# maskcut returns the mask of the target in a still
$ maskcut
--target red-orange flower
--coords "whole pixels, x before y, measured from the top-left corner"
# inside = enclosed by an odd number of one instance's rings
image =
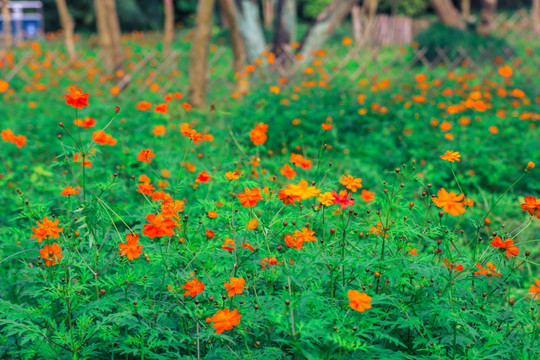
[[[355,200],[351,198],[350,200],[349,198],[352,194],[347,192],[349,191],[344,189],[339,192],[339,194],[334,191],[332,191],[332,196],[333,194],[334,198],[333,204],[339,204],[341,208],[342,209],[346,209],[348,205],[349,206],[353,206],[355,202]]]
[[[115,139],[110,135],[106,133],[102,130],[97,130],[99,131],[94,132],[92,138],[97,144],[106,145],[115,145],[118,141]]]
[[[519,253],[519,249],[518,247],[514,245],[514,241],[511,237],[503,241],[499,236],[496,236],[490,244],[491,245],[495,247],[497,247],[501,249],[506,250],[506,255],[508,259],[511,255],[516,257]]]
[[[252,207],[256,206],[258,201],[262,200],[262,197],[258,188],[248,189],[250,188],[245,187],[244,189],[244,193],[240,193],[236,195],[244,207]]]
[[[230,312],[228,308],[223,309],[225,310],[219,310],[216,314],[209,318],[207,318],[207,322],[213,322],[215,323],[211,326],[216,329],[216,334],[221,334],[223,331],[232,329],[234,326],[239,325],[241,316],[237,311],[237,308]]]
[[[37,242],[41,242],[45,239],[55,238],[59,238],[59,234],[64,230],[58,227],[59,219],[55,219],[54,222],[49,220],[46,215],[41,222],[37,221],[37,227],[32,227],[34,234],[29,237],[33,238],[37,238]]]
[[[247,286],[243,286],[245,285],[245,281],[242,277],[238,278],[231,277],[229,281],[231,282],[229,283],[225,282],[224,285],[226,289],[228,292],[228,297],[232,297],[238,294],[242,294],[243,293],[243,289],[247,289]]]
[[[142,233],[150,238],[166,236],[170,236],[174,235],[174,227],[176,226],[176,222],[172,219],[165,216],[161,214],[156,215],[154,214],[148,214],[146,218],[150,224],[144,224],[144,229]]]
[[[307,228],[303,228],[301,231],[296,229],[293,236],[303,242],[312,242],[317,241],[317,239],[314,235],[315,233],[314,231]]]
[[[138,234],[132,235],[134,234],[126,234],[126,243],[119,243],[119,250],[120,248],[119,254],[122,256],[127,256],[128,260],[136,259],[141,255],[143,246],[138,244],[139,238]]]
[[[328,123],[323,123],[322,125],[322,129],[326,131],[328,131],[332,129],[333,128],[332,124]]]
[[[266,257],[268,258],[263,258],[260,263],[261,265],[261,270],[267,267],[278,265],[283,263],[283,261],[279,262],[277,260],[275,257]]]
[[[63,189],[63,190],[60,194],[60,195],[65,196],[67,196],[79,194],[79,190],[72,187],[73,186],[68,186]]]
[[[301,237],[297,237],[289,234],[286,234],[285,237],[285,245],[290,248],[293,248],[299,250],[304,248],[303,244],[304,242],[302,238]]]
[[[55,266],[58,261],[59,263],[62,258],[62,253],[61,249],[56,242],[51,245],[45,245],[43,249],[40,250],[40,254],[43,259],[45,260],[46,264],[46,266],[51,266],[49,265]]]
[[[82,109],[85,107],[89,106],[88,101],[89,94],[88,93],[84,94],[81,88],[78,89],[74,86],[70,86],[68,89],[69,94],[65,94],[66,100],[66,104],[78,109]]]
[[[149,165],[152,161],[151,158],[153,158],[156,156],[153,152],[153,151],[149,149],[144,149],[146,150],[141,150],[138,155],[137,160],[142,162],[149,163]]]
[[[164,103],[163,104],[159,104],[154,107],[154,112],[156,113],[167,114],[168,110],[168,104]]]
[[[150,102],[146,101],[141,101],[136,105],[136,109],[143,111],[146,111],[150,109],[152,105]]]
[[[364,189],[361,192],[361,196],[363,200],[367,205],[375,199],[375,193]]]
[[[372,299],[372,298],[365,293],[361,293],[356,290],[349,290],[348,293],[348,297],[350,301],[349,306],[353,309],[360,312],[364,312],[366,310],[371,308],[372,307],[370,303]]]
[[[26,140],[27,140],[26,136],[22,135],[20,135],[16,136],[10,129],[6,129],[1,131],[0,135],[3,140],[7,142],[15,144],[18,148],[22,147],[22,146],[26,145]]]
[[[267,135],[266,134],[268,129],[268,125],[263,123],[258,123],[251,131],[249,134],[250,138],[254,145],[261,145],[265,143],[267,139]]]
[[[196,179],[197,182],[201,183],[205,183],[209,182],[212,178],[208,173],[207,171],[203,171],[199,173]]]
[[[297,173],[294,170],[290,165],[286,164],[280,169],[280,173],[288,179],[294,179]]]
[[[86,117],[85,119],[75,119],[74,121],[74,125],[84,128],[90,128],[95,126],[96,125],[96,121],[95,119],[90,117]]]
[[[446,154],[441,155],[440,158],[447,161],[451,162],[455,162],[455,161],[459,162],[460,160],[461,154],[460,156],[459,152],[456,152],[449,150],[444,153]]]
[[[539,295],[540,293],[540,281],[537,279],[535,279],[535,284],[532,284],[529,289],[529,292],[535,297]]]
[[[184,296],[190,295],[190,296],[194,297],[198,294],[203,292],[205,288],[205,285],[200,281],[196,278],[193,278],[191,281],[187,281],[181,288],[188,290],[184,293]]]
[[[462,271],[464,268],[462,264],[455,265],[454,263],[450,263],[446,257],[444,260],[444,266],[448,268],[450,272],[453,268],[455,273],[458,271]]]
[[[498,272],[495,271],[495,265],[491,262],[487,262],[485,269],[481,264],[477,264],[476,266],[479,270],[474,273],[474,275],[485,275],[486,277],[493,276],[501,276],[502,274]]]
[[[521,205],[521,209],[528,212],[531,216],[535,216],[540,219],[540,198],[538,199],[537,199],[533,196],[528,196],[526,197],[525,198],[525,203]]]

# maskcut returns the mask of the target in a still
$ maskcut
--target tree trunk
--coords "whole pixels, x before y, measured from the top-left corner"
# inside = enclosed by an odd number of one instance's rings
[[[237,90],[241,93],[246,93],[248,85],[245,72],[246,60],[246,54],[239,27],[235,6],[233,0],[220,0],[222,14],[227,24],[229,30],[231,46],[233,54],[233,66],[236,78]]]
[[[531,15],[531,21],[532,29],[535,33],[539,33],[540,31],[540,0],[532,0]]]
[[[189,100],[194,107],[200,108],[204,107],[206,100],[207,69],[208,55],[208,51],[212,30],[212,25],[214,0],[199,0],[197,8],[196,21],[197,22],[192,41],[192,47],[190,53],[189,80]]]
[[[377,12],[378,4],[378,0],[366,0],[364,1],[365,11],[369,20],[372,20],[375,16]],[[394,7],[394,2],[393,5],[392,7]]]
[[[362,27],[363,9],[357,4],[355,4],[351,10],[352,25],[353,31],[353,36],[355,41],[357,45],[359,45],[362,39]]]
[[[263,16],[264,26],[267,30],[272,28],[274,18],[275,0],[262,0]]]
[[[258,4],[256,0],[236,0],[239,27],[241,32],[248,61],[251,63],[257,58],[258,58],[265,49],[266,44],[260,21]]]
[[[173,0],[164,0],[164,14],[165,18],[164,22],[164,36],[163,57],[165,58],[169,56],[172,42],[174,37],[174,9]]]
[[[111,71],[115,71],[121,68],[123,64],[124,56],[121,41],[121,36],[118,15],[116,9],[115,0],[94,0],[94,2],[96,13],[96,17],[99,39],[102,48],[105,67]]]
[[[431,4],[438,16],[439,20],[442,24],[464,30],[466,29],[466,25],[462,18],[460,17],[459,13],[450,0],[430,0]]]
[[[289,29],[286,24],[287,10],[286,4],[287,0],[277,0],[276,9],[276,18],[274,24],[274,34],[272,51],[275,55],[278,66],[287,66],[292,60],[293,54],[292,56],[291,39],[291,34],[289,33]]]
[[[11,22],[10,11],[8,7],[9,0],[0,0],[1,2],[2,7],[1,11],[2,13],[3,29],[3,35],[4,47],[7,49],[11,48],[13,43],[11,31]]]
[[[74,22],[72,17],[70,14],[65,0],[56,0],[57,7],[62,28],[64,33],[65,41],[65,46],[67,51],[69,55],[70,61],[73,63],[76,59],[76,55],[73,36],[74,34]]]
[[[309,28],[302,41],[300,49],[300,53],[305,56],[309,55],[314,51],[319,50],[330,35],[334,30],[348,14],[357,0],[335,0],[321,12]]]
[[[471,15],[470,10],[470,0],[461,0],[461,11],[462,17],[466,20],[464,21],[468,21]]]
[[[482,0],[481,18],[477,28],[477,33],[483,35],[488,35],[492,32],[496,13],[497,0]]]

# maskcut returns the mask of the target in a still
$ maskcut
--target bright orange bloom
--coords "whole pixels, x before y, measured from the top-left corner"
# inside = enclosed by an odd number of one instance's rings
[[[183,102],[181,106],[187,111],[189,111],[192,107],[192,105],[186,102]]]
[[[456,265],[453,264],[455,263],[450,263],[445,257],[444,261],[444,265],[449,269],[450,272],[453,268],[455,273],[458,271],[462,271],[464,268],[462,264]]]
[[[307,186],[309,185],[307,181],[302,179],[298,184],[287,184],[287,188],[282,191],[288,196],[295,196],[299,197],[303,200],[309,199],[309,198],[318,196],[320,193],[322,191],[315,186]]]
[[[513,73],[512,69],[510,66],[506,65],[498,69],[498,73],[502,76],[506,78],[511,77]]]
[[[294,248],[298,250],[302,249],[304,248],[303,244],[304,242],[302,238],[294,236],[295,235],[286,234],[285,237],[285,244],[287,247]]]
[[[249,230],[256,230],[258,228],[259,224],[257,218],[251,218],[246,225],[246,229]]]
[[[37,242],[42,242],[44,239],[59,238],[59,234],[64,230],[58,227],[59,219],[55,219],[54,222],[49,220],[46,215],[41,222],[37,221],[37,227],[32,227],[34,234],[29,237],[33,238],[37,238]]]
[[[141,101],[136,105],[136,109],[143,111],[146,111],[150,109],[152,105],[150,102],[146,101]]]
[[[153,158],[156,156],[153,152],[153,151],[149,149],[144,149],[146,150],[141,150],[138,155],[137,160],[142,162],[149,163],[149,165],[152,161],[151,158]]]
[[[173,201],[173,199],[171,195],[163,191],[156,191],[151,194],[151,200],[154,202],[158,201],[171,202]]]
[[[438,198],[431,198],[437,207],[442,207],[444,212],[449,213],[454,216],[457,216],[463,213],[465,213],[465,209],[463,209],[464,204],[463,202],[464,194],[457,195],[456,193],[452,192],[448,193],[443,187],[437,193]]]
[[[174,229],[176,225],[176,221],[170,218],[166,217],[162,214],[154,215],[156,214],[148,214],[146,218],[150,224],[144,224],[144,229],[142,233],[150,238],[166,236],[170,236],[174,235]]]
[[[166,134],[166,127],[163,125],[155,125],[152,131],[152,133],[156,136],[158,136]]]
[[[63,190],[60,194],[60,195],[65,196],[67,196],[79,194],[79,190],[72,187],[73,186],[68,186],[63,189]]]
[[[332,124],[328,123],[323,123],[322,125],[322,129],[326,131],[328,131],[332,129],[333,128]]]
[[[185,201],[177,200],[173,200],[175,201],[163,202],[162,201],[161,208],[161,213],[164,217],[179,220],[179,213],[180,213],[184,211]]]
[[[168,110],[168,104],[164,103],[163,104],[159,104],[154,107],[154,112],[156,113],[167,114]]]
[[[284,205],[288,205],[293,204],[291,205],[296,206],[295,202],[297,201],[299,202],[301,201],[301,197],[297,195],[293,194],[288,194],[286,190],[287,189],[279,189],[278,192],[278,199],[282,201]]]
[[[141,193],[145,195],[152,196],[152,195],[155,190],[155,186],[149,183],[139,183],[138,186],[137,192]]]
[[[254,145],[261,145],[265,143],[267,139],[267,135],[266,134],[268,129],[268,125],[263,123],[258,123],[251,131],[249,134],[250,138]]]
[[[136,259],[141,255],[143,246],[138,244],[139,238],[138,234],[133,235],[128,233],[126,236],[126,243],[120,243],[119,246],[120,251],[118,252],[122,256],[127,256],[128,260]]]
[[[226,172],[225,176],[229,181],[238,180],[239,178],[239,177],[237,173],[232,171],[227,171],[229,172]]]
[[[193,141],[195,145],[200,145],[200,143],[204,141],[204,136],[202,133],[198,133],[195,129],[192,129],[187,132],[184,132],[184,136],[188,137],[189,138]]]
[[[529,289],[529,292],[535,297],[537,297],[540,293],[540,281],[537,279],[535,279],[535,284],[532,284]]]
[[[92,167],[92,162],[89,160],[88,159],[90,155],[94,155],[93,154],[89,154],[84,156],[80,153],[75,153],[73,157],[73,161],[76,163],[80,163],[85,167]]]
[[[245,187],[244,189],[244,193],[240,193],[236,195],[244,207],[252,207],[256,206],[258,201],[262,200],[262,197],[258,188],[254,188],[250,190],[249,188]]]
[[[215,323],[211,326],[216,329],[216,334],[221,334],[223,331],[232,329],[234,325],[235,326],[240,324],[241,315],[237,313],[237,308],[230,312],[228,308],[223,309],[225,310],[220,310],[214,315],[212,317],[207,319],[207,322],[213,322]]]
[[[326,193],[322,193],[317,199],[322,205],[327,206],[333,205],[335,199],[333,194],[331,193],[333,192],[324,192]]]
[[[283,263],[283,261],[279,263],[275,257],[269,257],[267,258],[263,258],[260,263],[261,265],[261,270],[267,267],[278,265]]]
[[[486,263],[486,268],[484,268],[481,264],[477,264],[476,267],[480,269],[473,274],[475,275],[485,275],[486,277],[493,276],[501,276],[502,274],[495,271],[495,265],[491,262]]]
[[[208,210],[207,215],[210,219],[214,219],[218,217],[220,215],[217,212],[213,211],[209,211]]]
[[[43,249],[40,250],[40,254],[43,259],[45,260],[46,264],[46,266],[55,266],[58,261],[59,263],[62,258],[62,253],[61,249],[56,242],[51,245],[45,245]]]
[[[254,252],[255,251],[253,247],[253,246],[248,243],[244,243],[243,245],[242,243],[242,248],[247,248],[252,252]]]
[[[367,190],[363,189],[361,193],[361,196],[363,200],[367,205],[375,199],[375,193]]]
[[[531,161],[530,160],[527,164],[525,171],[529,171],[535,167],[537,165],[533,162]]]
[[[94,132],[92,138],[97,144],[104,145],[115,145],[118,141],[115,139],[110,135],[106,133],[102,130],[97,130],[99,131]]]
[[[86,117],[85,119],[75,119],[74,121],[74,125],[84,128],[90,128],[95,126],[96,125],[96,121],[94,118],[90,117]]]
[[[307,228],[303,228],[301,231],[296,229],[293,236],[298,239],[302,240],[302,242],[310,242],[317,241],[317,239],[314,235],[314,231]]]
[[[285,164],[280,170],[281,174],[287,178],[288,179],[294,179],[297,174],[291,166],[287,164]]]
[[[190,296],[194,297],[198,294],[203,292],[205,288],[205,285],[200,281],[196,278],[194,278],[190,281],[188,281],[180,288],[188,290],[184,293],[184,296],[190,295]]]
[[[383,232],[383,227],[381,222],[379,221],[376,226],[371,226],[370,229],[369,234],[382,235],[386,238],[390,237],[389,236],[387,232],[389,231],[385,230]]]
[[[441,155],[440,158],[447,161],[451,162],[455,162],[455,161],[459,162],[460,160],[461,154],[460,156],[459,152],[455,152],[451,150],[449,150],[444,153],[446,154]]]
[[[312,164],[311,160],[306,159],[300,154],[291,153],[290,160],[290,162],[304,169],[310,169],[312,166]]]
[[[406,253],[414,256],[416,256],[420,255],[417,252],[417,248],[414,248],[410,250]]]
[[[495,247],[497,247],[501,249],[506,250],[506,255],[508,259],[511,255],[516,257],[519,253],[519,249],[518,247],[514,245],[514,241],[511,237],[503,241],[499,236],[496,236],[490,244],[491,245]]]
[[[538,199],[537,199],[533,196],[528,196],[526,197],[525,198],[525,203],[521,205],[521,209],[528,212],[531,216],[535,216],[540,219],[540,198]]]
[[[7,142],[15,144],[18,148],[22,147],[22,146],[26,145],[26,140],[27,140],[26,136],[22,135],[20,135],[16,136],[10,129],[6,129],[1,131],[0,135],[3,140]]]
[[[70,86],[68,89],[69,94],[65,94],[66,100],[66,104],[78,109],[82,109],[85,107],[89,106],[88,101],[89,94],[88,93],[84,94],[83,93],[82,89],[78,89],[74,86]]]
[[[228,292],[228,297],[232,297],[238,294],[242,294],[243,293],[243,289],[247,289],[248,287],[243,285],[245,285],[245,281],[242,277],[238,278],[231,277],[229,281],[231,282],[229,283],[225,282],[224,285],[226,289]]]
[[[371,308],[372,307],[370,303],[372,299],[372,298],[365,293],[361,293],[356,290],[349,290],[348,293],[348,297],[350,301],[349,306],[353,309],[360,312],[364,312],[366,310]]]
[[[341,179],[340,180],[340,184],[344,185],[345,187],[353,192],[357,192],[357,188],[362,188],[362,183],[361,185],[362,179],[360,178],[354,178],[353,176],[349,175],[342,175]]]
[[[229,238],[225,238],[223,245],[222,243],[222,248],[229,251],[234,251],[235,247],[235,243],[233,239]]]

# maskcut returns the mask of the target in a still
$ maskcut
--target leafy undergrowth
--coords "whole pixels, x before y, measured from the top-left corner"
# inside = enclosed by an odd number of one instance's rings
[[[500,65],[489,81],[476,78],[464,68],[440,77],[420,72],[391,80],[380,77],[363,79],[351,90],[343,77],[330,85],[323,63],[332,62],[320,53],[296,83],[262,86],[240,100],[216,104],[210,112],[195,111],[178,91],[164,96],[146,92],[144,98],[94,96],[74,87],[47,100],[34,93],[13,93],[5,95],[16,106],[1,109],[10,124],[3,127],[2,182],[5,191],[0,248],[0,357],[58,359],[134,358],[161,359],[190,358],[225,359],[445,359],[534,359],[539,353],[537,256],[540,207],[535,161],[538,157],[537,102],[531,89],[519,85],[519,64]],[[18,96],[35,102],[35,121],[27,120],[28,108]]]

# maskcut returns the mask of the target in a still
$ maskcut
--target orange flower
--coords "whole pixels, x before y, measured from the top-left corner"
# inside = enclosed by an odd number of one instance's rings
[[[328,123],[323,123],[322,125],[322,129],[326,131],[328,131],[332,129],[333,128],[332,124]]]
[[[120,243],[119,246],[120,250],[119,254],[122,256],[127,256],[128,260],[136,259],[141,255],[143,246],[138,244],[139,238],[138,234],[133,235],[128,233],[126,236],[126,243]]]
[[[444,153],[446,154],[441,155],[440,158],[447,161],[451,162],[455,162],[455,161],[459,162],[460,160],[461,154],[460,156],[459,152],[455,152],[451,150],[449,150]]]
[[[311,160],[306,159],[300,154],[291,153],[290,162],[304,169],[309,169],[312,167],[312,163]]]
[[[285,245],[288,247],[293,248],[299,250],[304,248],[303,243],[304,242],[302,238],[301,237],[297,237],[289,234],[286,234],[285,237]]]
[[[511,255],[516,257],[519,253],[519,249],[518,247],[514,245],[514,241],[511,237],[503,241],[499,236],[496,236],[490,244],[491,245],[495,247],[497,247],[501,249],[506,250],[506,255],[508,259]]]
[[[348,297],[350,301],[349,305],[351,308],[360,312],[364,312],[366,310],[371,308],[372,307],[370,303],[372,298],[365,293],[361,293],[356,290],[349,290],[348,293]]]
[[[325,206],[329,206],[334,204],[334,195],[331,193],[333,192],[324,192],[326,193],[322,193],[317,199],[321,204]]]
[[[410,250],[406,253],[414,256],[416,256],[420,255],[417,252],[417,248],[414,248]]]
[[[491,262],[486,263],[486,268],[484,268],[481,264],[477,264],[476,266],[479,270],[474,273],[474,275],[485,275],[486,277],[493,276],[501,276],[502,274],[495,271],[495,265]]]
[[[458,271],[462,271],[464,268],[462,264],[456,265],[453,264],[455,263],[450,263],[446,257],[444,260],[444,264],[449,270],[450,272],[453,268],[455,273]]]
[[[156,156],[153,152],[152,150],[148,149],[144,150],[141,150],[138,155],[137,160],[143,162],[150,164],[152,162],[151,158],[153,158]]]
[[[442,207],[444,212],[449,213],[454,216],[458,216],[466,211],[463,208],[464,203],[462,201],[464,197],[464,194],[458,195],[453,192],[448,193],[443,187],[437,193],[438,198],[431,198],[437,207]]]
[[[220,215],[217,212],[213,211],[209,211],[208,210],[207,215],[210,219],[214,219],[218,217]]]
[[[235,247],[235,243],[233,239],[229,238],[225,238],[223,245],[222,243],[222,248],[229,251],[234,251]]]
[[[14,144],[19,148],[20,148],[25,145],[26,145],[26,140],[27,140],[26,136],[22,135],[20,135],[16,136],[10,129],[6,129],[1,132],[0,135],[4,141],[9,142]]]
[[[315,232],[314,231],[307,228],[303,228],[301,231],[296,229],[293,236],[298,239],[299,239],[303,242],[310,242],[317,241],[317,237],[313,236]]]
[[[286,189],[283,190],[283,193],[288,196],[294,196],[299,197],[303,200],[309,199],[309,198],[317,196],[320,194],[321,190],[314,186],[310,186],[306,180],[302,179],[298,184],[288,184]]]
[[[250,190],[249,188],[245,187],[244,189],[244,193],[240,193],[236,195],[244,207],[252,207],[256,206],[258,201],[262,200],[262,197],[258,188],[254,188]]]
[[[85,119],[75,119],[74,121],[74,125],[84,128],[90,128],[95,126],[96,125],[96,121],[95,119],[90,117],[86,117]]]
[[[73,186],[68,186],[63,189],[63,190],[60,194],[60,195],[65,196],[67,196],[79,194],[79,190],[72,187]]]
[[[506,65],[498,69],[498,73],[502,76],[506,78],[511,77],[513,73],[512,69],[510,66]]]
[[[136,105],[136,109],[143,111],[146,111],[150,109],[152,105],[150,102],[146,101],[141,101]]]
[[[166,236],[170,236],[174,235],[174,227],[176,226],[176,222],[170,218],[166,217],[162,214],[154,215],[156,214],[148,214],[146,218],[150,224],[144,224],[144,229],[142,233],[150,238]]]
[[[117,140],[115,139],[110,135],[106,133],[102,130],[97,130],[99,131],[94,132],[92,138],[97,144],[104,145],[109,145],[114,146],[117,142]]]
[[[288,205],[293,204],[291,205],[296,206],[295,202],[297,201],[299,202],[301,201],[301,197],[297,195],[293,194],[289,194],[287,193],[287,189],[279,189],[278,192],[278,199],[282,201],[284,205]]]
[[[187,282],[183,285],[181,287],[182,289],[186,289],[187,290],[184,294],[184,296],[190,295],[190,296],[194,297],[198,294],[203,292],[205,288],[205,285],[200,281],[196,278],[191,279],[193,280]]]
[[[363,200],[367,205],[375,199],[375,193],[367,190],[363,189],[361,193],[361,196]]]
[[[535,298],[537,296],[540,294],[540,281],[537,279],[535,279],[535,284],[532,284],[529,289],[529,291],[532,295],[533,293]]]
[[[214,315],[206,320],[209,322],[213,322],[215,323],[211,326],[216,329],[216,334],[221,334],[223,331],[232,329],[234,325],[235,326],[240,324],[241,315],[237,313],[237,308],[230,312],[228,308],[223,309],[225,310],[220,310]]]
[[[69,94],[65,94],[66,100],[66,104],[78,109],[82,109],[85,107],[89,106],[88,101],[89,94],[88,93],[84,94],[83,93],[82,89],[78,89],[74,86],[70,86],[68,89]]]
[[[185,132],[183,132],[184,136],[185,136],[191,139],[196,145],[200,145],[200,143],[204,141],[204,136],[202,133],[198,133],[195,129],[190,129],[189,131]]]
[[[527,172],[534,168],[535,167],[535,163],[531,161],[530,160],[527,164],[525,171],[527,171]]]
[[[45,216],[40,224],[39,220],[36,223],[38,228],[32,227],[34,234],[29,237],[33,238],[37,238],[37,242],[41,242],[45,239],[55,238],[59,238],[59,234],[64,230],[58,227],[59,219],[55,219],[54,222],[49,220],[47,216]]]
[[[525,198],[525,203],[521,205],[521,209],[528,212],[531,216],[535,216],[540,219],[540,198],[538,199],[537,199],[533,196],[528,196],[526,197]]]
[[[263,258],[260,263],[261,265],[261,270],[267,267],[278,265],[283,263],[283,261],[279,263],[275,257],[269,257],[267,258]]]
[[[154,112],[156,113],[167,114],[168,110],[168,104],[164,103],[163,104],[159,104],[154,107]]]
[[[157,136],[164,135],[166,132],[166,127],[163,125],[155,125],[152,131],[155,136]]]
[[[290,165],[286,164],[280,169],[281,174],[287,178],[288,179],[294,179],[297,173],[294,170]]]
[[[349,175],[342,175],[341,179],[340,180],[340,184],[344,185],[345,187],[353,192],[357,192],[357,188],[362,188],[362,183],[361,185],[362,179],[360,178],[354,178],[353,176]]]
[[[254,145],[261,145],[265,143],[267,139],[267,135],[266,134],[268,129],[268,125],[263,123],[258,123],[251,131],[249,134],[250,138]]]
[[[192,107],[192,105],[186,102],[183,102],[181,106],[187,111],[189,111]]]
[[[259,224],[257,218],[252,218],[254,219],[250,219],[246,225],[246,229],[249,230],[256,230],[258,228]]]
[[[58,261],[59,263],[62,258],[62,253],[61,249],[56,242],[51,245],[45,245],[43,249],[40,250],[40,254],[43,259],[45,260],[46,264],[46,266],[55,266]]]
[[[238,294],[242,294],[243,293],[243,289],[247,289],[248,287],[243,285],[245,285],[245,281],[242,277],[238,278],[231,277],[230,279],[230,283],[225,282],[224,285],[226,289],[228,292],[228,297],[232,297]]]
[[[229,172],[226,172],[225,176],[229,181],[238,180],[239,178],[239,177],[237,173],[232,171],[227,171]]]
[[[153,193],[155,189],[154,185],[147,183],[139,183],[138,186],[137,192],[141,193],[145,195],[152,196]]]

